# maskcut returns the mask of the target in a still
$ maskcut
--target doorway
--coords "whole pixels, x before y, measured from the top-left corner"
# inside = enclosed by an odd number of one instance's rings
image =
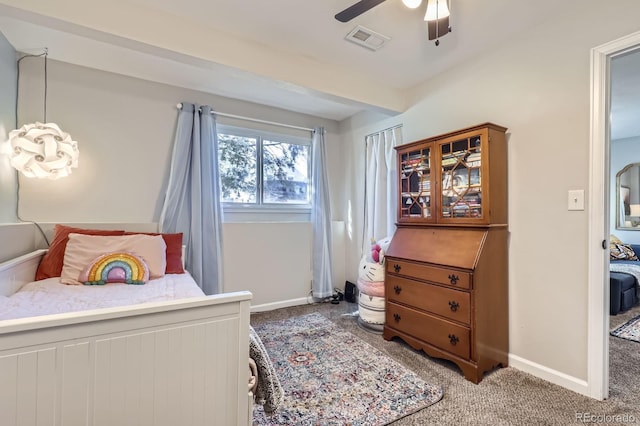
[[[589,218],[588,255],[589,259],[588,330],[588,366],[587,379],[589,396],[598,399],[606,399],[609,395],[609,307],[608,274],[608,245],[610,230],[610,163],[611,123],[609,119],[611,108],[611,59],[640,49],[640,31],[592,49],[591,54],[591,124],[589,192],[591,199],[589,206]]]

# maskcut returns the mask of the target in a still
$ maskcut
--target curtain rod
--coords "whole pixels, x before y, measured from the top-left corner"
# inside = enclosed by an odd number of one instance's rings
[[[403,127],[403,124],[399,124],[392,126],[385,129],[374,132],[364,136],[366,137],[364,138],[371,136],[384,132],[390,130],[394,130],[394,129]]]
[[[225,113],[218,112],[213,110],[210,112],[214,115],[224,117],[232,118],[249,121],[272,125],[294,129],[305,131],[314,132],[314,129],[281,123],[270,121],[258,119],[237,115]],[[182,103],[179,103],[176,105],[178,109],[182,109]]]

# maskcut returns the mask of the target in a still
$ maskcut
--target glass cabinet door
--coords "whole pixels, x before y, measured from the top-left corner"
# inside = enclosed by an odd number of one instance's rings
[[[417,147],[409,150],[399,152],[400,199],[399,216],[399,221],[429,221],[433,217],[432,210],[432,176],[431,172],[432,158],[432,149],[430,144],[426,146]]]
[[[441,163],[441,189],[439,207],[439,216],[446,221],[460,219],[467,221],[482,220],[484,211],[482,196],[482,139],[480,134],[475,135],[441,143],[438,146]]]

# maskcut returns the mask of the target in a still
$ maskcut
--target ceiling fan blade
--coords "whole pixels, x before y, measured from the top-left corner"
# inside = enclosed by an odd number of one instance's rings
[[[386,0],[361,0],[344,10],[335,15],[336,19],[341,22],[347,22],[369,10]]]

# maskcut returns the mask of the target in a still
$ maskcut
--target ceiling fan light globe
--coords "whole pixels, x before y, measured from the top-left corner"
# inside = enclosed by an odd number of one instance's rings
[[[450,16],[450,13],[447,2],[446,0],[428,0],[426,13],[424,20],[427,21],[433,21],[445,18]]]
[[[411,9],[414,9],[420,6],[422,2],[422,0],[402,0],[403,4],[407,7]]]

